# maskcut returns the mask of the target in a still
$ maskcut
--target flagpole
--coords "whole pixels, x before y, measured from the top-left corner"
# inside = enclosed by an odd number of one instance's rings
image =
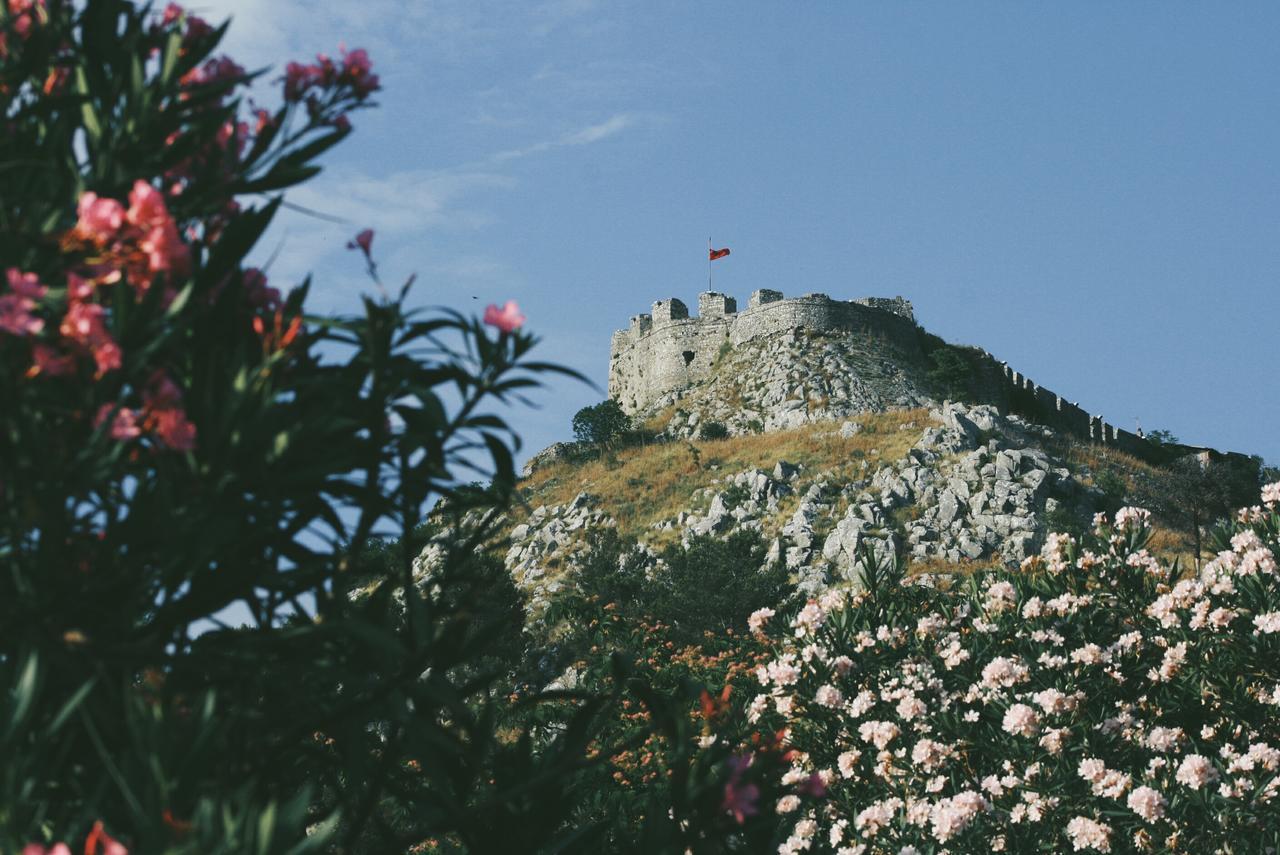
[[[712,284],[713,278],[712,280],[713,263],[711,259],[712,247],[713,246],[711,237],[709,235],[708,242],[708,292],[713,290]]]

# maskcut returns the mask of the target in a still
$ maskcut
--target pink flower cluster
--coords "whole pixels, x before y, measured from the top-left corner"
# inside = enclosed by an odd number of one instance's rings
[[[29,38],[33,27],[45,20],[45,0],[7,0],[7,4],[9,19],[9,25],[18,38],[25,41]],[[0,59],[8,55],[8,49],[5,33],[0,33]]]
[[[94,825],[85,841],[84,851],[85,855],[128,855],[128,849],[117,840],[106,833],[102,822],[98,821]],[[29,843],[22,850],[21,855],[71,855],[71,849],[64,843],[59,842],[47,847],[37,843]]]
[[[92,192],[82,194],[78,207],[78,219],[74,233],[109,255],[108,259],[95,270],[97,282],[117,281],[122,272],[127,272],[131,285],[143,292],[159,277],[166,276],[171,284],[186,278],[191,270],[190,250],[182,240],[162,194],[140,178],[130,192],[128,209],[115,199],[103,198]]]
[[[483,319],[483,323],[497,327],[501,332],[508,333],[513,332],[525,323],[526,317],[520,311],[516,301],[509,300],[500,308],[493,304],[487,306]]]
[[[39,302],[47,294],[47,288],[39,282],[34,273],[24,273],[16,268],[9,268],[6,273],[9,292],[0,295],[0,330],[14,336],[31,336],[43,331],[44,321],[33,313]]]
[[[143,292],[162,277],[170,287],[190,274],[190,251],[182,240],[161,194],[139,179],[130,194],[128,208],[115,199],[101,197],[91,191],[82,194],[77,207],[78,220],[70,236],[88,247],[88,260],[84,269],[67,273],[64,312],[57,325],[57,338],[33,340],[30,375],[60,376],[73,372],[79,355],[92,356],[98,378],[122,366],[122,352],[107,326],[107,310],[95,297],[98,286],[119,282],[126,275],[137,291]],[[11,268],[6,271],[7,292],[0,294],[0,332],[34,339],[46,330],[46,322],[37,312],[55,310],[55,305],[46,301],[50,289],[33,273]]]
[[[183,452],[194,450],[197,429],[187,418],[182,405],[182,395],[176,384],[161,371],[155,371],[142,392],[142,408],[134,409],[113,403],[102,404],[95,418],[95,427],[101,427],[110,417],[109,436],[118,441],[127,441],[149,434],[154,436],[161,445],[171,450]]]
[[[198,41],[213,33],[213,27],[203,19],[186,11],[181,5],[172,2],[167,5],[162,14],[160,21],[161,28],[169,28],[185,24],[184,38],[186,42]]]
[[[365,49],[357,49],[349,52],[341,47],[342,61],[340,65],[324,54],[319,54],[315,63],[306,65],[294,62],[289,63],[286,68],[284,93],[286,101],[293,103],[300,102],[316,91],[330,90],[341,87],[350,91],[357,101],[364,101],[370,95],[381,88],[378,76],[372,73],[372,64]]]

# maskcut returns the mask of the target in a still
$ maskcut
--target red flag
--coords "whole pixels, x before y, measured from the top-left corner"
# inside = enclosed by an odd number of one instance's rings
[[[722,249],[710,249],[710,260],[713,261],[726,256],[730,254],[730,248],[724,248]]]

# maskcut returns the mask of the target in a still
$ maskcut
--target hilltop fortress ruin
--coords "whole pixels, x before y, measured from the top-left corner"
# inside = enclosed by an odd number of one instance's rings
[[[629,415],[650,413],[658,406],[680,400],[690,388],[713,381],[726,352],[780,338],[802,336],[853,339],[873,343],[882,363],[893,363],[921,389],[931,353],[940,347],[950,349],[968,365],[968,398],[1014,413],[1086,441],[1109,445],[1147,460],[1159,461],[1183,454],[1210,451],[1190,446],[1159,446],[1110,423],[1036,383],[980,348],[950,345],[923,330],[915,321],[912,304],[901,297],[837,300],[818,292],[790,298],[775,290],[755,290],[742,312],[733,297],[712,290],[699,295],[697,316],[691,316],[685,303],[673,297],[653,302],[651,312],[631,317],[629,327],[612,334],[608,395]],[[737,364],[734,370],[744,375],[765,370],[768,366]],[[751,380],[734,376],[733,384]]]
[[[917,329],[911,304],[903,299],[868,298],[852,301],[836,301],[823,294],[810,294],[788,300],[778,291],[763,289],[752,293],[746,311],[738,312],[735,298],[716,292],[703,292],[699,297],[698,317],[691,317],[685,304],[675,297],[654,302],[651,313],[632,316],[628,330],[615,331],[611,344],[609,394],[628,414],[638,412],[666,393],[679,390],[709,375],[725,342],[734,347],[754,339],[785,333],[798,328],[820,331],[856,330],[874,327],[892,335],[914,337]]]

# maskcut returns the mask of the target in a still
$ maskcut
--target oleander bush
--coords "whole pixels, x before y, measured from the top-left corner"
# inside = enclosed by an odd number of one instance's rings
[[[784,781],[817,775],[827,787],[824,801],[807,806],[791,796],[758,808],[778,812],[790,832],[778,852],[898,853],[961,852],[1268,852],[1280,849],[1280,592],[1275,555],[1280,548],[1280,483],[1263,488],[1263,504],[1245,509],[1215,532],[1217,555],[1197,574],[1159,563],[1147,552],[1148,512],[1124,507],[1111,520],[1100,514],[1082,540],[1058,533],[1017,572],[988,572],[945,585],[902,583],[900,569],[871,564],[867,589],[855,594],[833,592],[802,607],[787,620],[766,610],[752,616],[752,629],[777,634],[775,653],[756,672],[761,689],[749,705],[748,718],[760,727],[782,730],[795,753]]]
[[[379,295],[352,299],[355,313],[312,314],[305,307],[309,282],[275,283],[244,262],[291,188],[318,173],[317,157],[351,135],[351,115],[370,104],[380,83],[362,49],[287,65],[281,75],[247,71],[216,50],[224,31],[173,5],[158,9],[119,0],[2,0],[0,9],[0,481],[0,852],[176,853],[592,850],[588,834],[573,824],[572,784],[594,761],[587,751],[605,708],[627,695],[660,718],[666,702],[618,661],[600,694],[561,692],[552,699],[500,690],[520,639],[522,609],[478,549],[513,493],[516,434],[494,410],[559,368],[528,359],[534,343],[515,304],[488,307],[483,320],[411,308],[408,285],[389,295],[378,279],[370,230],[352,238]],[[443,498],[456,515],[477,511],[487,523],[451,539],[449,557],[426,589],[413,576],[427,508]],[[688,814],[664,808],[650,813],[676,839]],[[250,101],[254,82],[273,87],[269,110]],[[383,581],[370,596],[356,596],[372,573]]]

